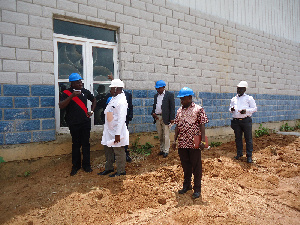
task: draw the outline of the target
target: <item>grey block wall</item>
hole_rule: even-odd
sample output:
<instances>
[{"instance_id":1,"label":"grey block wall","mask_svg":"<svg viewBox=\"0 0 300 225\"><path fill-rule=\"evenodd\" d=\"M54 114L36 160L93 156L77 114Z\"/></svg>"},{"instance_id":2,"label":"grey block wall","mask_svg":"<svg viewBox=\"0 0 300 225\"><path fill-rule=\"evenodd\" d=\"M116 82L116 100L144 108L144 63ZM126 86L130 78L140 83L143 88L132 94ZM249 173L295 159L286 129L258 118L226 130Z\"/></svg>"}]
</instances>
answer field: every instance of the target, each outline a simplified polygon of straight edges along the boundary
<instances>
[{"instance_id":1,"label":"grey block wall","mask_svg":"<svg viewBox=\"0 0 300 225\"><path fill-rule=\"evenodd\" d=\"M192 88L197 94L210 116L211 126L221 126L228 125L227 112L222 112L226 107L225 95L234 93L237 84L241 79L249 82L248 92L258 98L258 104L265 110L258 113L256 122L277 121L284 119L299 119L300 71L300 42L295 42L223 19L163 0L55 0L51 1L41 0L7 0L0 2L1 15L0 28L0 72L1 94L0 105L1 131L0 140L4 143L20 143L45 140L48 136L40 132L52 132L50 136L55 139L55 129L51 121L54 121L54 101L53 18L66 18L71 21L108 27L118 27L118 47L120 76L125 81L126 89L133 91L133 96L136 100L134 121L131 125L132 131L152 131L153 127L150 122L149 112L155 81L162 79L167 82L167 89L175 92L186 86ZM52 88L53 92L47 96L35 93L35 89L44 89ZM281 113L286 111L296 116L283 117ZM221 99L210 99L204 93L209 93ZM213 111L216 101L224 106ZM142 110L138 104L139 99L145 105ZM270 115L264 115L272 109L276 111ZM142 99L137 93L141 93L146 96ZM12 91L6 88L13 84ZM272 116L272 120L264 118ZM40 126L36 126L39 120Z\"/></svg>"}]
</instances>

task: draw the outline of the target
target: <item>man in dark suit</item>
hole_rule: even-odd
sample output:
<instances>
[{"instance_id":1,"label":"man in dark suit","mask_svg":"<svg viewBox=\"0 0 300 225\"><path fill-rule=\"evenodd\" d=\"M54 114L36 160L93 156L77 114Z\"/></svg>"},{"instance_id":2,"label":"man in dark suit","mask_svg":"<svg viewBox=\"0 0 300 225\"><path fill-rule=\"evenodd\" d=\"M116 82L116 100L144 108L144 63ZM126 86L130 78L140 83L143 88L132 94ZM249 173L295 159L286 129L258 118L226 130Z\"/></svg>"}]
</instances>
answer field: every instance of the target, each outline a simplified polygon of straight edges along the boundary
<instances>
[{"instance_id":1,"label":"man in dark suit","mask_svg":"<svg viewBox=\"0 0 300 225\"><path fill-rule=\"evenodd\" d=\"M168 157L170 145L170 139L169 132L170 134L170 129L169 125L173 123L174 122L175 114L175 103L174 94L170 92L165 90L166 83L162 80L158 80L160 81L157 81L155 87L158 93L154 95L154 102L153 106L152 115L154 119L154 123L156 123L156 126L160 142L160 150L159 155L163 155L164 158Z\"/></svg>"}]
</instances>

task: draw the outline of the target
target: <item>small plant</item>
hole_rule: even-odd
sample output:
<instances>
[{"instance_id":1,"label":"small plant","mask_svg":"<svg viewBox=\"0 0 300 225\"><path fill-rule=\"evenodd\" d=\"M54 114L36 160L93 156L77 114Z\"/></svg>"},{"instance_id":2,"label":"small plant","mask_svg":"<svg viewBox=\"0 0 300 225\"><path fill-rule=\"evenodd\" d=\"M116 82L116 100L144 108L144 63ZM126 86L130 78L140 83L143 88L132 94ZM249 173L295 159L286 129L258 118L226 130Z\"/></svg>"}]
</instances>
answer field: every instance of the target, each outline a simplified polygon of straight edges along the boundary
<instances>
[{"instance_id":1,"label":"small plant","mask_svg":"<svg viewBox=\"0 0 300 225\"><path fill-rule=\"evenodd\" d=\"M210 145L212 147L217 147L221 145L223 143L221 142L211 142Z\"/></svg>"},{"instance_id":2,"label":"small plant","mask_svg":"<svg viewBox=\"0 0 300 225\"><path fill-rule=\"evenodd\" d=\"M159 137L158 136L154 136L154 139L159 139Z\"/></svg>"},{"instance_id":3,"label":"small plant","mask_svg":"<svg viewBox=\"0 0 300 225\"><path fill-rule=\"evenodd\" d=\"M4 163L5 161L2 156L1 158L0 156L0 163Z\"/></svg>"},{"instance_id":4,"label":"small plant","mask_svg":"<svg viewBox=\"0 0 300 225\"><path fill-rule=\"evenodd\" d=\"M289 123L286 123L280 127L280 131L292 131L296 128L292 127L291 127L287 124Z\"/></svg>"},{"instance_id":5,"label":"small plant","mask_svg":"<svg viewBox=\"0 0 300 225\"><path fill-rule=\"evenodd\" d=\"M269 135L269 129L262 126L262 125L261 123L258 130L255 130L255 137L260 137L264 135Z\"/></svg>"},{"instance_id":6,"label":"small plant","mask_svg":"<svg viewBox=\"0 0 300 225\"><path fill-rule=\"evenodd\" d=\"M30 171L26 171L24 174L24 177L26 177L30 176Z\"/></svg>"},{"instance_id":7,"label":"small plant","mask_svg":"<svg viewBox=\"0 0 300 225\"><path fill-rule=\"evenodd\" d=\"M297 122L297 123L294 128L294 130L299 130L300 128L300 122Z\"/></svg>"},{"instance_id":8,"label":"small plant","mask_svg":"<svg viewBox=\"0 0 300 225\"><path fill-rule=\"evenodd\" d=\"M151 148L154 147L151 143L147 142L143 145L139 143L140 137L138 137L132 144L132 151L137 153L140 154L147 156L149 156L151 153Z\"/></svg>"}]
</instances>

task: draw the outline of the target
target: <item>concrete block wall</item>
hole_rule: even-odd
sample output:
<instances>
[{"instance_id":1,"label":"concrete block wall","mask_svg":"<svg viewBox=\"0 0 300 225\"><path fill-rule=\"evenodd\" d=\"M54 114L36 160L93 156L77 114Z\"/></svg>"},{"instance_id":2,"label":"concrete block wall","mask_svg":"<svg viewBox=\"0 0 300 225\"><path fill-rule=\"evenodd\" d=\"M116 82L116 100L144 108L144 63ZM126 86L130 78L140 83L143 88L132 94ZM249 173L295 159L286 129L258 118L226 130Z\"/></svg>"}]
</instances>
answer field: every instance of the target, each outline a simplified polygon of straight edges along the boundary
<instances>
[{"instance_id":1,"label":"concrete block wall","mask_svg":"<svg viewBox=\"0 0 300 225\"><path fill-rule=\"evenodd\" d=\"M54 95L54 89L53 85L20 85L2 84L0 90L1 95L0 98L0 145L9 144L19 144L33 142L48 141L55 140L55 136Z\"/></svg>"},{"instance_id":2,"label":"concrete block wall","mask_svg":"<svg viewBox=\"0 0 300 225\"><path fill-rule=\"evenodd\" d=\"M249 86L247 92L256 98L259 112L254 115L255 122L262 122L299 119L300 73L300 42L295 42L246 26L213 16L164 0L56 0L52 1L38 0L9 0L0 2L0 81L1 85L0 116L1 120L0 137L1 143L23 143L33 141L51 140L55 138L54 115L54 101L53 18L63 18L101 27L118 27L118 44L120 77L125 81L126 89L133 91L134 118L130 129L135 132L155 130L150 114L154 92L154 82L160 79L167 81L167 90L176 92L186 85L197 93L198 100L206 110L211 121L208 126L228 126L230 116L227 110L230 99L236 91L236 84L241 80L248 80ZM43 95L43 88L53 90L47 95ZM180 102L176 99L177 108Z\"/></svg>"},{"instance_id":3,"label":"concrete block wall","mask_svg":"<svg viewBox=\"0 0 300 225\"><path fill-rule=\"evenodd\" d=\"M258 108L257 112L252 115L253 123L263 123L285 121L292 121L300 119L300 96L273 95L255 94L250 94L255 100ZM229 106L231 98L237 94L235 93L223 93L201 92L197 93L193 100L197 104L202 105L208 117L209 121L205 126L209 128L230 126L231 120L231 114L229 111ZM150 90L133 90L132 93L133 96L134 114L133 120L129 123L129 131L132 133L157 131L151 115L154 100L153 98L156 91ZM175 98L175 111L180 107L180 99L176 97L178 94L178 90L174 92ZM173 125L172 129L174 129Z\"/></svg>"}]
</instances>

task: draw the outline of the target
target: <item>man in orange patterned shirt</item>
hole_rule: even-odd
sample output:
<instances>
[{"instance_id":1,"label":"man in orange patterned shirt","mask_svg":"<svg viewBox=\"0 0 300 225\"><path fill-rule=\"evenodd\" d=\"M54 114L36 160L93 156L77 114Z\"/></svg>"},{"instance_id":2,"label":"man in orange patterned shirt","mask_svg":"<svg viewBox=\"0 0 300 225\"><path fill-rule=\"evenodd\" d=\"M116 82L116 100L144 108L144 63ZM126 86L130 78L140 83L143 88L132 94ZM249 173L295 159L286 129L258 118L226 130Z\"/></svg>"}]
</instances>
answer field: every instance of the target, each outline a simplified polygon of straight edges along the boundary
<instances>
[{"instance_id":1,"label":"man in orange patterned shirt","mask_svg":"<svg viewBox=\"0 0 300 225\"><path fill-rule=\"evenodd\" d=\"M191 182L192 175L194 175L194 192L192 196L195 199L201 196L202 163L201 158L201 152L206 144L205 141L205 123L208 123L208 119L203 108L199 105L195 104L192 100L192 96L195 96L191 88L185 87L179 91L179 95L176 97L180 97L182 106L177 110L177 114L174 122L176 123L175 131L174 142L172 146L174 150L176 147L176 141L178 138L178 151L181 163L183 169L184 175L183 189L178 191L179 194L183 194L192 189ZM194 135L202 135L201 143L198 149L194 147Z\"/></svg>"}]
</instances>

